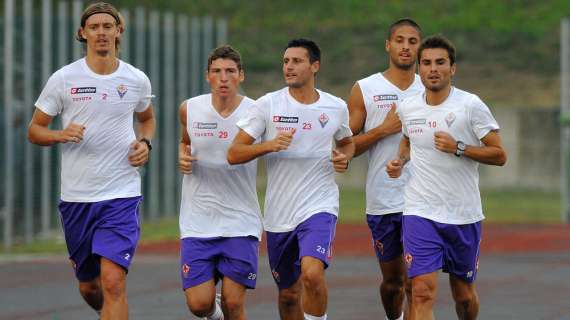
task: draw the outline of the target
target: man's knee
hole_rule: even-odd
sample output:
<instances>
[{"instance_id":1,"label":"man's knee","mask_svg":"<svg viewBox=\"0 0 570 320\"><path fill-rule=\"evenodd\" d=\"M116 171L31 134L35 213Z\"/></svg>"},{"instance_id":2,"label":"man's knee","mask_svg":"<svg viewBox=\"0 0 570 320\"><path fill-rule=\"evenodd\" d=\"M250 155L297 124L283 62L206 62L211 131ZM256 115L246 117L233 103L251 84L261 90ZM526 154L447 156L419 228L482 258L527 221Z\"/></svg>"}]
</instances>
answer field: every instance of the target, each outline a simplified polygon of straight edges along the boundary
<instances>
[{"instance_id":1,"label":"man's knee","mask_svg":"<svg viewBox=\"0 0 570 320\"><path fill-rule=\"evenodd\" d=\"M418 303L419 304L423 304L433 302L435 299L436 290L434 285L428 281L416 280L412 282L412 303L414 304Z\"/></svg>"},{"instance_id":2,"label":"man's knee","mask_svg":"<svg viewBox=\"0 0 570 320\"><path fill-rule=\"evenodd\" d=\"M103 295L101 287L100 278L97 278L93 280L88 282L79 282L79 290L81 295L86 302L94 309L98 311L101 310L103 303Z\"/></svg>"},{"instance_id":3,"label":"man's knee","mask_svg":"<svg viewBox=\"0 0 570 320\"><path fill-rule=\"evenodd\" d=\"M222 303L225 308L229 313L231 315L238 315L242 313L244 305L244 301L239 297L235 296L222 296Z\"/></svg>"},{"instance_id":4,"label":"man's knee","mask_svg":"<svg viewBox=\"0 0 570 320\"><path fill-rule=\"evenodd\" d=\"M306 289L313 290L317 290L324 285L324 268L321 261L316 262L318 263L312 263L309 265L305 266L302 269L301 279Z\"/></svg>"},{"instance_id":5,"label":"man's knee","mask_svg":"<svg viewBox=\"0 0 570 320\"><path fill-rule=\"evenodd\" d=\"M452 290L453 298L456 304L459 305L467 307L473 303L478 301L478 297L476 291L468 288L463 289L465 290Z\"/></svg>"},{"instance_id":6,"label":"man's knee","mask_svg":"<svg viewBox=\"0 0 570 320\"><path fill-rule=\"evenodd\" d=\"M301 292L302 291L297 288L290 288L286 289L281 289L279 292L279 305L286 308L291 307L297 306L300 302Z\"/></svg>"},{"instance_id":7,"label":"man's knee","mask_svg":"<svg viewBox=\"0 0 570 320\"><path fill-rule=\"evenodd\" d=\"M126 276L125 272L121 269L112 269L102 273L101 276L101 284L104 294L105 298L117 299L122 297L125 295L126 287Z\"/></svg>"},{"instance_id":8,"label":"man's knee","mask_svg":"<svg viewBox=\"0 0 570 320\"><path fill-rule=\"evenodd\" d=\"M382 283L382 288L387 291L393 294L396 294L403 293L405 288L405 276L403 275L396 275L398 276L394 276L384 277Z\"/></svg>"},{"instance_id":9,"label":"man's knee","mask_svg":"<svg viewBox=\"0 0 570 320\"><path fill-rule=\"evenodd\" d=\"M189 309L191 313L192 313L198 317L206 317L211 313L214 306L214 301L208 298L204 297L190 295L186 294L186 302Z\"/></svg>"},{"instance_id":10,"label":"man's knee","mask_svg":"<svg viewBox=\"0 0 570 320\"><path fill-rule=\"evenodd\" d=\"M99 278L98 279L87 282L79 282L79 288L80 294L84 297L96 297L100 295L101 293L101 288Z\"/></svg>"}]
</instances>

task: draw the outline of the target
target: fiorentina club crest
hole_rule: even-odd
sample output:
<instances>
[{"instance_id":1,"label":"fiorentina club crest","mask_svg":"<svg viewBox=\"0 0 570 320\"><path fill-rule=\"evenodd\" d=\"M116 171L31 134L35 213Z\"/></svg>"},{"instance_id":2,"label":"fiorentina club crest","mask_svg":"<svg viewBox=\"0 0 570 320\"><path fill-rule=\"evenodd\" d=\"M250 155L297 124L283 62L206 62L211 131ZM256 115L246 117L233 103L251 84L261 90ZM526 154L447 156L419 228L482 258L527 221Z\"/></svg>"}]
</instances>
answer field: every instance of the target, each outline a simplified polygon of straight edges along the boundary
<instances>
[{"instance_id":1,"label":"fiorentina club crest","mask_svg":"<svg viewBox=\"0 0 570 320\"><path fill-rule=\"evenodd\" d=\"M280 282L280 278L279 273L275 270L270 271L272 272L273 277L278 284Z\"/></svg>"},{"instance_id":2,"label":"fiorentina club crest","mask_svg":"<svg viewBox=\"0 0 570 320\"><path fill-rule=\"evenodd\" d=\"M127 87L124 85L122 84L117 87L117 91L121 99L122 99L127 92Z\"/></svg>"},{"instance_id":3,"label":"fiorentina club crest","mask_svg":"<svg viewBox=\"0 0 570 320\"><path fill-rule=\"evenodd\" d=\"M446 116L445 120L448 127L448 128L452 125L456 118L455 114L452 112L451 112Z\"/></svg>"},{"instance_id":4,"label":"fiorentina club crest","mask_svg":"<svg viewBox=\"0 0 570 320\"><path fill-rule=\"evenodd\" d=\"M328 122L329 121L329 117L324 113L322 113L319 117L319 121L321 125L322 128L324 128Z\"/></svg>"},{"instance_id":5,"label":"fiorentina club crest","mask_svg":"<svg viewBox=\"0 0 570 320\"><path fill-rule=\"evenodd\" d=\"M183 264L182 269L183 274L184 278L187 278L190 270L190 268L188 264Z\"/></svg>"},{"instance_id":6,"label":"fiorentina club crest","mask_svg":"<svg viewBox=\"0 0 570 320\"><path fill-rule=\"evenodd\" d=\"M381 240L376 240L375 243L375 247L378 252L382 255L384 255L384 246L382 242L379 241Z\"/></svg>"},{"instance_id":7,"label":"fiorentina club crest","mask_svg":"<svg viewBox=\"0 0 570 320\"><path fill-rule=\"evenodd\" d=\"M408 268L411 267L412 262L413 260L413 256L409 253L407 253L404 258L404 260Z\"/></svg>"}]
</instances>

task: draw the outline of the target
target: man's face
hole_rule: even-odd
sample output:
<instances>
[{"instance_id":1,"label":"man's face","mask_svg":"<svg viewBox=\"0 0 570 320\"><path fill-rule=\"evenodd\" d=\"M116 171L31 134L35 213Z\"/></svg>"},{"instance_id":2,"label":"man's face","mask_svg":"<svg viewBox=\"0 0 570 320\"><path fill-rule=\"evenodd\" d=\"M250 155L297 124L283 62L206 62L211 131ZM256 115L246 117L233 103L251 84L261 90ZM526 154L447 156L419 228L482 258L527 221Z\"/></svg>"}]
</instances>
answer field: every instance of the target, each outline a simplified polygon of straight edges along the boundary
<instances>
[{"instance_id":1,"label":"man's face","mask_svg":"<svg viewBox=\"0 0 570 320\"><path fill-rule=\"evenodd\" d=\"M244 74L243 70L240 71L236 62L230 59L220 58L213 60L206 75L206 79L210 86L212 94L223 98L237 95L238 89L240 84L244 79Z\"/></svg>"},{"instance_id":2,"label":"man's face","mask_svg":"<svg viewBox=\"0 0 570 320\"><path fill-rule=\"evenodd\" d=\"M90 16L86 21L85 26L81 30L82 36L87 42L87 48L88 52L92 51L99 55L105 56L111 52L115 52L115 43L120 34L120 31L117 25L114 17L109 14L103 13L98 13Z\"/></svg>"},{"instance_id":3,"label":"man's face","mask_svg":"<svg viewBox=\"0 0 570 320\"><path fill-rule=\"evenodd\" d=\"M434 91L436 92L446 88L450 85L452 76L454 75L456 67L451 64L447 50L440 48L435 48L431 49L424 49L419 59L419 73L423 84L427 90Z\"/></svg>"},{"instance_id":4,"label":"man's face","mask_svg":"<svg viewBox=\"0 0 570 320\"><path fill-rule=\"evenodd\" d=\"M419 32L413 27L404 24L403 26L397 27L391 35L390 39L386 40L385 47L386 51L389 55L392 65L400 69L408 70L413 67L416 61L418 49L420 44L421 38Z\"/></svg>"},{"instance_id":5,"label":"man's face","mask_svg":"<svg viewBox=\"0 0 570 320\"><path fill-rule=\"evenodd\" d=\"M302 47L290 47L285 51L283 59L283 72L285 81L288 86L294 88L300 88L304 86L312 80L318 71L321 63L317 61L310 63L308 50Z\"/></svg>"}]
</instances>

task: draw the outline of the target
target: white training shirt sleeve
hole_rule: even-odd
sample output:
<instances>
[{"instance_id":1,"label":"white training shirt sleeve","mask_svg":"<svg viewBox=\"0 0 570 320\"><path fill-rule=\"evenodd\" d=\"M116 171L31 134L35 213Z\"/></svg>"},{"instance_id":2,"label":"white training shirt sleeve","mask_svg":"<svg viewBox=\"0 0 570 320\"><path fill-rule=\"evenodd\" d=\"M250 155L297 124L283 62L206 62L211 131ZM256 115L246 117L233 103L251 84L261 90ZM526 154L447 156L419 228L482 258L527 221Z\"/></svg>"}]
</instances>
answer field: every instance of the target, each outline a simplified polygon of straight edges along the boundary
<instances>
[{"instance_id":1,"label":"white training shirt sleeve","mask_svg":"<svg viewBox=\"0 0 570 320\"><path fill-rule=\"evenodd\" d=\"M151 105L152 93L151 87L151 83L149 79L145 74L141 72L140 76L142 77L141 89L141 96L139 101L136 107L135 108L135 112L143 112Z\"/></svg>"},{"instance_id":2,"label":"white training shirt sleeve","mask_svg":"<svg viewBox=\"0 0 570 320\"><path fill-rule=\"evenodd\" d=\"M269 98L262 97L255 102L247 111L244 117L239 120L236 125L243 130L255 140L259 139L264 133L266 129L266 120L270 105L269 104Z\"/></svg>"},{"instance_id":3,"label":"white training shirt sleeve","mask_svg":"<svg viewBox=\"0 0 570 320\"><path fill-rule=\"evenodd\" d=\"M56 72L49 78L38 99L35 104L36 107L48 115L53 117L59 114L63 111L63 102L64 90L63 75L61 70Z\"/></svg>"},{"instance_id":4,"label":"white training shirt sleeve","mask_svg":"<svg viewBox=\"0 0 570 320\"><path fill-rule=\"evenodd\" d=\"M350 137L352 136L352 132L349 126L349 114L348 109L346 105L347 104L343 102L344 108L342 111L341 116L341 123L338 130L335 132L334 137L336 141L339 141L345 138Z\"/></svg>"},{"instance_id":5,"label":"white training shirt sleeve","mask_svg":"<svg viewBox=\"0 0 570 320\"><path fill-rule=\"evenodd\" d=\"M472 126L473 131L479 140L486 136L490 131L497 130L499 129L499 126L486 104L478 97L474 96L471 103L470 114L470 122Z\"/></svg>"}]
</instances>

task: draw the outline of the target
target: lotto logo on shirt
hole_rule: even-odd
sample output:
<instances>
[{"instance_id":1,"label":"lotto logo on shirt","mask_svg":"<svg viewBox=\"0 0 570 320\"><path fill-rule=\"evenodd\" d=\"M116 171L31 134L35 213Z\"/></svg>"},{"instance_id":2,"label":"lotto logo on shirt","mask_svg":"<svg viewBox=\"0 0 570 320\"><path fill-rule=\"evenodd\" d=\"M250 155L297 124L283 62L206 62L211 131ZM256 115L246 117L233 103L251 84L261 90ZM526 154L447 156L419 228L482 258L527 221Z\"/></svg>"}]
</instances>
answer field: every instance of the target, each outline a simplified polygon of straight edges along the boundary
<instances>
[{"instance_id":1,"label":"lotto logo on shirt","mask_svg":"<svg viewBox=\"0 0 570 320\"><path fill-rule=\"evenodd\" d=\"M419 125L425 125L427 123L427 119L423 118L421 119L412 119L406 122L407 127L408 126Z\"/></svg>"},{"instance_id":2,"label":"lotto logo on shirt","mask_svg":"<svg viewBox=\"0 0 570 320\"><path fill-rule=\"evenodd\" d=\"M383 94L381 95L375 95L373 98L374 102L384 101L393 100L398 100L398 96L394 94Z\"/></svg>"},{"instance_id":3,"label":"lotto logo on shirt","mask_svg":"<svg viewBox=\"0 0 570 320\"><path fill-rule=\"evenodd\" d=\"M292 117L275 115L274 117L273 115L273 122L288 123L297 123L299 122L299 118L297 117Z\"/></svg>"},{"instance_id":4,"label":"lotto logo on shirt","mask_svg":"<svg viewBox=\"0 0 570 320\"><path fill-rule=\"evenodd\" d=\"M396 103L395 102L393 102L398 100L398 96L396 95L389 94L387 95L376 95L373 97L374 103L379 109L389 109L393 107L396 107Z\"/></svg>"},{"instance_id":5,"label":"lotto logo on shirt","mask_svg":"<svg viewBox=\"0 0 570 320\"><path fill-rule=\"evenodd\" d=\"M217 129L218 125L217 123L196 122L195 122L193 122L192 126L194 129L198 129L207 130Z\"/></svg>"},{"instance_id":6,"label":"lotto logo on shirt","mask_svg":"<svg viewBox=\"0 0 570 320\"><path fill-rule=\"evenodd\" d=\"M77 94L92 93L96 93L96 87L78 87L76 88L71 88L71 94Z\"/></svg>"}]
</instances>

